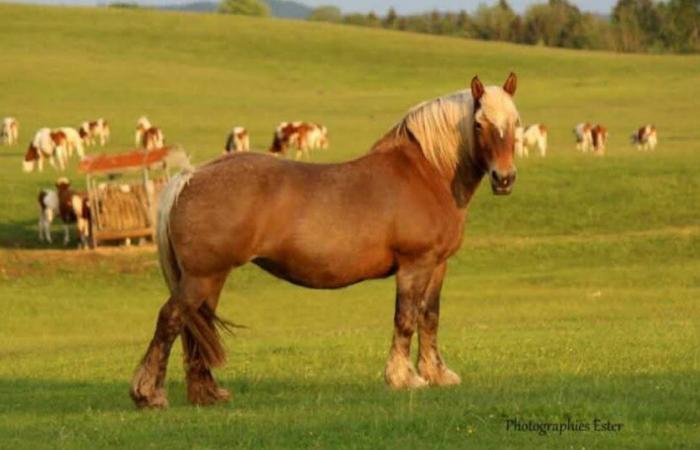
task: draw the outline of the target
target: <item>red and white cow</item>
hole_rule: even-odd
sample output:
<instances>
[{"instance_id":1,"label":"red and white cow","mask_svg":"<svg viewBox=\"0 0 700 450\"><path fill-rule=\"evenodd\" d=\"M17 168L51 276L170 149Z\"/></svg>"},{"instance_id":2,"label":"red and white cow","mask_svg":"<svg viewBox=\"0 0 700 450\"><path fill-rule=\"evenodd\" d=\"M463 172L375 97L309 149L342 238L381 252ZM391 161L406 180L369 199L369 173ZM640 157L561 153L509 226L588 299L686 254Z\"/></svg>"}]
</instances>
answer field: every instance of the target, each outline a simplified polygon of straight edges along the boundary
<instances>
[{"instance_id":1,"label":"red and white cow","mask_svg":"<svg viewBox=\"0 0 700 450\"><path fill-rule=\"evenodd\" d=\"M164 145L164 139L162 131L156 127L151 127L143 132L142 139L142 147L148 150L152 150L162 148Z\"/></svg>"},{"instance_id":2,"label":"red and white cow","mask_svg":"<svg viewBox=\"0 0 700 450\"><path fill-rule=\"evenodd\" d=\"M83 144L84 141L80 132L74 128L68 127L61 127L53 130L55 132L62 132L65 137L65 144L66 156L71 157L75 151L81 160L85 155Z\"/></svg>"},{"instance_id":3,"label":"red and white cow","mask_svg":"<svg viewBox=\"0 0 700 450\"><path fill-rule=\"evenodd\" d=\"M5 145L13 145L17 143L18 139L19 123L15 118L11 117L4 117L2 124L2 130L0 130L2 140Z\"/></svg>"},{"instance_id":4,"label":"red and white cow","mask_svg":"<svg viewBox=\"0 0 700 450\"><path fill-rule=\"evenodd\" d=\"M42 128L36 133L25 154L23 162L23 172L32 172L37 167L39 172L43 171L43 163L46 158L52 167L56 168L56 161L58 161L58 170L64 170L66 162L66 152L67 142L65 134L61 131L53 131L48 128Z\"/></svg>"},{"instance_id":5,"label":"red and white cow","mask_svg":"<svg viewBox=\"0 0 700 450\"><path fill-rule=\"evenodd\" d=\"M164 137L162 131L157 127L153 126L146 116L142 116L137 121L135 140L136 145L140 145L147 150L151 150L164 147Z\"/></svg>"},{"instance_id":6,"label":"red and white cow","mask_svg":"<svg viewBox=\"0 0 700 450\"><path fill-rule=\"evenodd\" d=\"M273 136L273 141L269 151L275 155L286 154L287 149L293 146L296 150L295 159L300 159L304 154L308 159L309 153L309 149L318 148L327 148L328 144L326 128L313 123L299 122L283 122L278 125Z\"/></svg>"},{"instance_id":7,"label":"red and white cow","mask_svg":"<svg viewBox=\"0 0 700 450\"><path fill-rule=\"evenodd\" d=\"M250 142L249 135L246 129L240 126L235 126L228 135L226 140L225 149L225 153L248 151L250 151Z\"/></svg>"},{"instance_id":8,"label":"red and white cow","mask_svg":"<svg viewBox=\"0 0 700 450\"><path fill-rule=\"evenodd\" d=\"M575 136L576 140L576 146L577 150L584 152L592 151L592 135L591 131L593 127L588 121L584 123L580 123L575 126L574 131Z\"/></svg>"},{"instance_id":9,"label":"red and white cow","mask_svg":"<svg viewBox=\"0 0 700 450\"><path fill-rule=\"evenodd\" d=\"M86 146L90 146L95 145L98 139L101 146L105 145L109 139L111 132L108 122L104 118L99 118L94 121L86 121L81 124L79 131L81 137Z\"/></svg>"},{"instance_id":10,"label":"red and white cow","mask_svg":"<svg viewBox=\"0 0 700 450\"><path fill-rule=\"evenodd\" d=\"M608 133L607 128L600 124L598 124L591 129L592 147L593 151L602 156L605 154L608 137Z\"/></svg>"},{"instance_id":11,"label":"red and white cow","mask_svg":"<svg viewBox=\"0 0 700 450\"><path fill-rule=\"evenodd\" d=\"M60 216L64 226L64 245L68 245L70 238L69 225L75 223L77 228L79 243L79 247L87 249L90 230L90 222L91 218L89 204L86 195L74 192L70 187L70 183L67 178L63 177L57 180L56 185L57 190L49 189L44 189L39 192L38 200L40 209L39 222L39 237L40 241L52 242L50 227L55 217Z\"/></svg>"},{"instance_id":12,"label":"red and white cow","mask_svg":"<svg viewBox=\"0 0 700 450\"><path fill-rule=\"evenodd\" d=\"M548 136L548 131L545 125L541 124L534 124L524 128L518 126L515 131L515 154L522 157L529 157L529 149L537 149L542 157L546 156Z\"/></svg>"},{"instance_id":13,"label":"red and white cow","mask_svg":"<svg viewBox=\"0 0 700 450\"><path fill-rule=\"evenodd\" d=\"M631 139L632 143L636 145L638 150L654 150L657 144L657 131L655 126L651 124L646 124L638 129L635 133L632 134Z\"/></svg>"}]
</instances>

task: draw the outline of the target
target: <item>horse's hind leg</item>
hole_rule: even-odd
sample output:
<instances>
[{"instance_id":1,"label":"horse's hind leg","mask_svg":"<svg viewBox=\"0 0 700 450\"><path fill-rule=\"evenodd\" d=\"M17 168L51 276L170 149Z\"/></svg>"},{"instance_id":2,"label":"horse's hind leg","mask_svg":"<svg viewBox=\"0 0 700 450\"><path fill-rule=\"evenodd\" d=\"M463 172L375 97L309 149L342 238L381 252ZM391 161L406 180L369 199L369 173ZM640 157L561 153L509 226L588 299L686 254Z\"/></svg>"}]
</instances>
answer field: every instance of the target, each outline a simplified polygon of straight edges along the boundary
<instances>
[{"instance_id":1,"label":"horse's hind leg","mask_svg":"<svg viewBox=\"0 0 700 450\"><path fill-rule=\"evenodd\" d=\"M434 270L434 266L422 267L414 264L408 267L400 267L397 276L397 290L394 323L394 334L389 357L385 370L385 379L391 388L418 388L428 386L426 380L418 375L410 359L410 349L412 337L416 330L419 312L419 307L427 288Z\"/></svg>"},{"instance_id":2,"label":"horse's hind leg","mask_svg":"<svg viewBox=\"0 0 700 450\"><path fill-rule=\"evenodd\" d=\"M182 329L181 338L183 348L188 400L194 404L206 405L221 401L226 401L230 399L230 395L228 391L218 386L212 374L210 364L204 354L202 344L195 336L192 327L187 326ZM200 324L208 328L208 332L217 334L215 313L220 294L228 272L199 282L205 285L208 292L204 301L198 308L196 313L201 320Z\"/></svg>"},{"instance_id":3,"label":"horse's hind leg","mask_svg":"<svg viewBox=\"0 0 700 450\"><path fill-rule=\"evenodd\" d=\"M130 390L131 397L138 407L162 408L168 406L164 385L168 359L173 342L182 329L184 321L181 302L174 294L160 309L154 336L142 361L135 373Z\"/></svg>"},{"instance_id":4,"label":"horse's hind leg","mask_svg":"<svg viewBox=\"0 0 700 450\"><path fill-rule=\"evenodd\" d=\"M431 385L452 385L461 383L460 377L446 366L438 350L437 337L440 303L440 293L446 269L446 262L435 269L423 301L421 303L418 320L419 330L419 350L418 367L420 375Z\"/></svg>"}]
</instances>

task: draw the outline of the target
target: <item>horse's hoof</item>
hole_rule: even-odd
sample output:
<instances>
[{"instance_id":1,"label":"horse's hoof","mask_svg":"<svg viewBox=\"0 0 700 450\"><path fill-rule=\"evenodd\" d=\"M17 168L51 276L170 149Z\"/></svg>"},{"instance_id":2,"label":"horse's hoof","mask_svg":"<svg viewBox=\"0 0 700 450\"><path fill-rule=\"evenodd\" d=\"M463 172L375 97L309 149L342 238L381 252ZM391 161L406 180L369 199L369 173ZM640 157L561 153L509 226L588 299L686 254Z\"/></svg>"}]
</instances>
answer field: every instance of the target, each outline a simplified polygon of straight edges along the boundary
<instances>
[{"instance_id":1,"label":"horse's hoof","mask_svg":"<svg viewBox=\"0 0 700 450\"><path fill-rule=\"evenodd\" d=\"M146 395L134 390L130 390L130 395L136 406L141 409L145 408L154 409L164 409L169 406L166 394L164 389L157 389L150 395Z\"/></svg>"},{"instance_id":2,"label":"horse's hoof","mask_svg":"<svg viewBox=\"0 0 700 450\"><path fill-rule=\"evenodd\" d=\"M443 365L437 366L430 366L422 364L419 364L419 372L427 381L430 385L437 386L448 386L461 384L461 378L453 371Z\"/></svg>"},{"instance_id":3,"label":"horse's hoof","mask_svg":"<svg viewBox=\"0 0 700 450\"><path fill-rule=\"evenodd\" d=\"M396 390L407 389L420 389L428 386L430 384L424 378L419 375L412 369L406 369L403 371L393 371L387 370L385 373L385 380L389 387Z\"/></svg>"},{"instance_id":4,"label":"horse's hoof","mask_svg":"<svg viewBox=\"0 0 700 450\"><path fill-rule=\"evenodd\" d=\"M222 403L230 401L231 395L229 391L223 388L216 386L203 386L198 389L190 389L188 393L188 399L193 404L203 406L212 405L216 403Z\"/></svg>"},{"instance_id":5,"label":"horse's hoof","mask_svg":"<svg viewBox=\"0 0 700 450\"><path fill-rule=\"evenodd\" d=\"M436 379L432 380L431 384L438 386L446 386L457 385L461 384L461 378L453 371L447 368L446 368L441 371L439 375Z\"/></svg>"}]
</instances>

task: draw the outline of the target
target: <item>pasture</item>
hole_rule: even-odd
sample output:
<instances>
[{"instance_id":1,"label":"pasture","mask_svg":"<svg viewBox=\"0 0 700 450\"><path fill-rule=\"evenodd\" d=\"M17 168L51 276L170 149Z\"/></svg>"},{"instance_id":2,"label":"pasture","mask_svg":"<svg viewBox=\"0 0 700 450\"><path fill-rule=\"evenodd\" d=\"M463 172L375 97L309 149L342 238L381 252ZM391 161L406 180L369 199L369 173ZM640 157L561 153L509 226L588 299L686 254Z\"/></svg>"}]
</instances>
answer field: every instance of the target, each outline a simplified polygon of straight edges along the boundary
<instances>
[{"instance_id":1,"label":"pasture","mask_svg":"<svg viewBox=\"0 0 700 450\"><path fill-rule=\"evenodd\" d=\"M555 50L312 23L158 12L0 5L0 116L13 115L20 120L20 146L0 147L0 342L0 448L225 448L697 448L700 444L700 138L697 116L700 57L649 56ZM21 174L21 158L32 133L41 126L77 126L82 120L107 117L113 129L107 152L131 148L135 121L143 113L164 130L167 142L182 144L198 163L219 155L232 125L246 126L254 149L268 148L275 124L284 120L310 120L328 125L330 149L312 153L314 162L343 161L361 154L415 103L465 87L476 72L486 84L501 83L511 69L520 76L516 102L525 123L544 122L550 130L548 157L518 161L519 175L511 197L494 197L484 185L471 203L463 249L450 261L443 294L440 340L444 359L463 378L460 387L395 393L385 387L382 374L390 343L394 301L394 279L368 282L337 291L313 291L291 286L249 265L232 273L221 298L220 315L249 327L225 338L229 363L215 374L234 396L230 404L198 409L186 404L178 344L170 361L168 389L171 406L167 411L136 411L127 394L130 377L150 338L158 309L167 295L152 246L82 251L38 244L36 193L57 179L56 171ZM606 124L611 134L605 158L574 152L572 125L585 120ZM506 419L544 423L608 421L625 424L620 431L538 432L506 430ZM639 153L628 142L633 129L652 121L659 130L659 146L654 153ZM83 182L73 160L67 174L79 187Z\"/></svg>"}]
</instances>

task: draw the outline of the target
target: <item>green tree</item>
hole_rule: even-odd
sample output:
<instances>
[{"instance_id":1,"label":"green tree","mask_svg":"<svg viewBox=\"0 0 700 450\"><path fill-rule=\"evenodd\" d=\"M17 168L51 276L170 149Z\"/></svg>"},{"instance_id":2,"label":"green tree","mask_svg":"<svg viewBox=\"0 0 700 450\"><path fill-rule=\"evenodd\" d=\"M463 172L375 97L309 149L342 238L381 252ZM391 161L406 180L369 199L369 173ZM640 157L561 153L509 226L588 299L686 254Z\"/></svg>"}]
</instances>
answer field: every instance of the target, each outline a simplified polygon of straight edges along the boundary
<instances>
[{"instance_id":1,"label":"green tree","mask_svg":"<svg viewBox=\"0 0 700 450\"><path fill-rule=\"evenodd\" d=\"M218 12L226 14L233 14L255 16L269 16L270 12L268 5L260 0L222 0L219 5Z\"/></svg>"},{"instance_id":2,"label":"green tree","mask_svg":"<svg viewBox=\"0 0 700 450\"><path fill-rule=\"evenodd\" d=\"M619 50L632 52L639 51L644 51L650 49L659 38L659 33L662 20L660 11L654 3L650 0L618 0L612 12L611 20L617 36L618 46Z\"/></svg>"},{"instance_id":3,"label":"green tree","mask_svg":"<svg viewBox=\"0 0 700 450\"><path fill-rule=\"evenodd\" d=\"M477 37L488 40L503 40L501 41L515 40L515 31L514 26L517 25L517 16L506 0L499 0L498 3L492 6L480 5L473 18L473 23L475 31Z\"/></svg>"},{"instance_id":4,"label":"green tree","mask_svg":"<svg viewBox=\"0 0 700 450\"><path fill-rule=\"evenodd\" d=\"M394 29L398 27L398 21L399 19L398 15L393 7L390 7L386 15L382 21L382 24L385 28Z\"/></svg>"},{"instance_id":5,"label":"green tree","mask_svg":"<svg viewBox=\"0 0 700 450\"><path fill-rule=\"evenodd\" d=\"M343 17L341 11L338 7L327 5L323 5L325 6L320 6L314 9L308 19L312 21L318 21L338 23L342 21Z\"/></svg>"}]
</instances>

